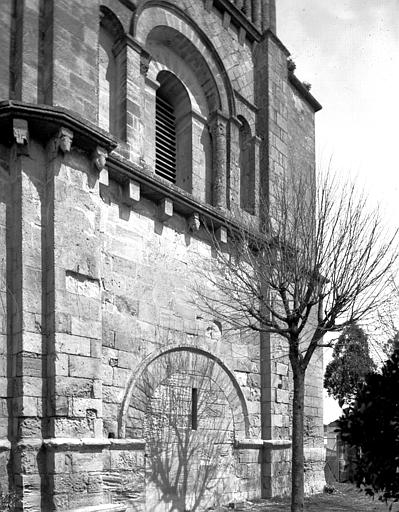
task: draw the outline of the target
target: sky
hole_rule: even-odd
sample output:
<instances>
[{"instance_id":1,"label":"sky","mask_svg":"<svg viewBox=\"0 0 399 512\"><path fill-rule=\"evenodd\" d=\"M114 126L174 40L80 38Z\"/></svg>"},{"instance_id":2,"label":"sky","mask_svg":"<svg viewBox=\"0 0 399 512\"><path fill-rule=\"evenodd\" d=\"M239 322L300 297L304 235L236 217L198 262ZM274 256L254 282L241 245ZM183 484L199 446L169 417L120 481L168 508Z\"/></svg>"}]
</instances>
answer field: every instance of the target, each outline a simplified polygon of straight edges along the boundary
<instances>
[{"instance_id":1,"label":"sky","mask_svg":"<svg viewBox=\"0 0 399 512\"><path fill-rule=\"evenodd\" d=\"M296 73L299 79L312 83L311 92L324 107L316 116L316 163L319 168L326 168L331 160L332 169L344 177L349 176L365 191L371 206L379 205L388 226L395 228L399 220L399 17L399 0L277 0L277 34L289 51L297 66ZM340 410L331 398L325 401L325 423L339 417Z\"/></svg>"}]
</instances>

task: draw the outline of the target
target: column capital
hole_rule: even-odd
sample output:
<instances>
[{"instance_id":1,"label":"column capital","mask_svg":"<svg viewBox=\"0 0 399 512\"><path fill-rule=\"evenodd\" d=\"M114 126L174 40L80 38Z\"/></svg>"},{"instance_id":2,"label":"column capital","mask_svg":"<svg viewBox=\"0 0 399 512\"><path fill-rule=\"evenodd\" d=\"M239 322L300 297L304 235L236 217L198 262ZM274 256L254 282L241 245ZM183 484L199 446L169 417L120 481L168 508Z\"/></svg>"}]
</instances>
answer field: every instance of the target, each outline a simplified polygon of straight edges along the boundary
<instances>
[{"instance_id":1,"label":"column capital","mask_svg":"<svg viewBox=\"0 0 399 512\"><path fill-rule=\"evenodd\" d=\"M136 52L140 55L140 72L146 77L152 57L150 53L133 37L129 33L125 37L124 41L127 46Z\"/></svg>"},{"instance_id":2,"label":"column capital","mask_svg":"<svg viewBox=\"0 0 399 512\"><path fill-rule=\"evenodd\" d=\"M211 113L209 117L209 122L210 124L218 122L221 122L225 124L229 121L229 115L218 109L212 112Z\"/></svg>"}]
</instances>

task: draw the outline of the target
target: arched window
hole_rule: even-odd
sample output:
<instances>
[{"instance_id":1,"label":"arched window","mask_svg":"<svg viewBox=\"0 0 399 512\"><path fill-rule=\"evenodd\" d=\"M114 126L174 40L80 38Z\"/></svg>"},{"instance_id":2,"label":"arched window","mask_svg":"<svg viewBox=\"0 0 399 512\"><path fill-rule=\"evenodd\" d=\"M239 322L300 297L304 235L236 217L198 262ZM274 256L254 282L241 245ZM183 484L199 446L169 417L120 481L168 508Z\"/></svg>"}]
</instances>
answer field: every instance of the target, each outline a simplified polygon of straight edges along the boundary
<instances>
[{"instance_id":1,"label":"arched window","mask_svg":"<svg viewBox=\"0 0 399 512\"><path fill-rule=\"evenodd\" d=\"M239 131L239 142L240 158L239 162L240 168L240 207L253 215L255 208L255 175L254 146L249 125L243 117L239 116L241 124Z\"/></svg>"},{"instance_id":2,"label":"arched window","mask_svg":"<svg viewBox=\"0 0 399 512\"><path fill-rule=\"evenodd\" d=\"M120 61L122 57L121 52L117 55L115 52L115 44L124 32L119 22L114 14L106 8L102 6L101 11L99 34L98 57L98 122L100 127L114 135L123 138L125 129L125 121L123 108L125 89L122 85L125 78L120 65Z\"/></svg>"},{"instance_id":3,"label":"arched window","mask_svg":"<svg viewBox=\"0 0 399 512\"><path fill-rule=\"evenodd\" d=\"M192 115L190 98L184 86L172 72L162 70L158 75L157 80L160 84L156 94L155 118L156 122L155 139L155 173L191 193L192 188Z\"/></svg>"}]
</instances>

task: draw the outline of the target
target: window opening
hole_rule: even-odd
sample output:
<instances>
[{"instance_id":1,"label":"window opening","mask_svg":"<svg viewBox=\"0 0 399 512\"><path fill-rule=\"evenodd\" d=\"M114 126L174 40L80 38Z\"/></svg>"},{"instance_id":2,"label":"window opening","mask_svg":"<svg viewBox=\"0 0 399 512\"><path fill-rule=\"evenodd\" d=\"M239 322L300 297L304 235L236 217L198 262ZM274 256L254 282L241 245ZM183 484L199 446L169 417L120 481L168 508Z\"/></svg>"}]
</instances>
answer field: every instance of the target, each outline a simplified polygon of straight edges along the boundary
<instances>
[{"instance_id":1,"label":"window opening","mask_svg":"<svg viewBox=\"0 0 399 512\"><path fill-rule=\"evenodd\" d=\"M242 123L239 132L240 162L240 203L242 208L249 213L253 214L255 209L255 178L253 144L251 141L251 130L246 120L239 115L239 121Z\"/></svg>"},{"instance_id":2,"label":"window opening","mask_svg":"<svg viewBox=\"0 0 399 512\"><path fill-rule=\"evenodd\" d=\"M155 168L155 173L173 183L176 183L176 119L173 106L157 92L156 101L156 138L155 151L156 155Z\"/></svg>"},{"instance_id":3,"label":"window opening","mask_svg":"<svg viewBox=\"0 0 399 512\"><path fill-rule=\"evenodd\" d=\"M191 429L193 430L197 430L198 428L198 389L196 388L192 388L192 399L191 406L192 404L191 419Z\"/></svg>"}]
</instances>

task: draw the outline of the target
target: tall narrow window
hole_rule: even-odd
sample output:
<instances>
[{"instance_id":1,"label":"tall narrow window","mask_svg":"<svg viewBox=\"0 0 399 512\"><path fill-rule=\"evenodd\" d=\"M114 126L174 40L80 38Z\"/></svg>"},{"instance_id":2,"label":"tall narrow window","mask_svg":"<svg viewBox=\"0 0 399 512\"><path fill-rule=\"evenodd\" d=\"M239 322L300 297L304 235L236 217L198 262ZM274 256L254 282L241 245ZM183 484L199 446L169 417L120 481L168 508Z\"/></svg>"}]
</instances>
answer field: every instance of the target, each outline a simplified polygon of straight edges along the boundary
<instances>
[{"instance_id":1,"label":"tall narrow window","mask_svg":"<svg viewBox=\"0 0 399 512\"><path fill-rule=\"evenodd\" d=\"M99 122L100 127L116 135L117 127L117 106L116 102L117 84L118 77L117 72L116 61L112 51L114 40L113 35L102 25L100 25L99 44L99 90L98 94Z\"/></svg>"},{"instance_id":2,"label":"tall narrow window","mask_svg":"<svg viewBox=\"0 0 399 512\"><path fill-rule=\"evenodd\" d=\"M198 428L198 389L196 388L192 388L191 417L191 426L192 430L197 430Z\"/></svg>"},{"instance_id":3,"label":"tall narrow window","mask_svg":"<svg viewBox=\"0 0 399 512\"><path fill-rule=\"evenodd\" d=\"M240 198L241 208L252 214L254 213L255 203L255 175L254 148L250 128L246 120L240 116L239 117L241 124L239 135L240 163Z\"/></svg>"},{"instance_id":4,"label":"tall narrow window","mask_svg":"<svg viewBox=\"0 0 399 512\"><path fill-rule=\"evenodd\" d=\"M156 101L156 152L155 173L172 182L176 183L176 118L174 112L174 108L162 94L162 90L157 92Z\"/></svg>"},{"instance_id":5,"label":"tall narrow window","mask_svg":"<svg viewBox=\"0 0 399 512\"><path fill-rule=\"evenodd\" d=\"M184 86L173 73L166 71L161 71L157 78L160 84L156 94L155 125L155 173L189 192L192 192L192 115L190 98Z\"/></svg>"}]
</instances>

